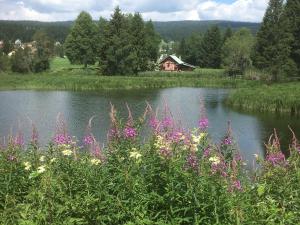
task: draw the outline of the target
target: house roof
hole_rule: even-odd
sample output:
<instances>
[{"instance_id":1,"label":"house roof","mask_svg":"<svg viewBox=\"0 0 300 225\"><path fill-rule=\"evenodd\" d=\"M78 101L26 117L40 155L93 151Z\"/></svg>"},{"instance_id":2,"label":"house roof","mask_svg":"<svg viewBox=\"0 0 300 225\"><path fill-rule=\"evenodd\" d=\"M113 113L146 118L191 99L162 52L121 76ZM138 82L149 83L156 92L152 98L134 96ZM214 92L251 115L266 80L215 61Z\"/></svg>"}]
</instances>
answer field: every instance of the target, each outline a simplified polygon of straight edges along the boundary
<instances>
[{"instance_id":1,"label":"house roof","mask_svg":"<svg viewBox=\"0 0 300 225\"><path fill-rule=\"evenodd\" d=\"M160 61L160 63L164 62L168 57L169 59L169 57L173 59L177 64L182 65L189 67L196 68L196 67L192 65L182 61L182 60L175 55L169 55L167 56Z\"/></svg>"}]
</instances>

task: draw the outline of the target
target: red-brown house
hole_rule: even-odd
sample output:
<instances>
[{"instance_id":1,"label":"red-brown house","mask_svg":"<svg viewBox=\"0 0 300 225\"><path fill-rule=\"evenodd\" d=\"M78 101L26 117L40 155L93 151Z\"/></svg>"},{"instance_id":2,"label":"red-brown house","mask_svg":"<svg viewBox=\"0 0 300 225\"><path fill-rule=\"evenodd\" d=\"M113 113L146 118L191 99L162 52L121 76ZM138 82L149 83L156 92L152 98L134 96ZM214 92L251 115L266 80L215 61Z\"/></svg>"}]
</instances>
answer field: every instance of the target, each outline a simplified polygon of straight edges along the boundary
<instances>
[{"instance_id":1,"label":"red-brown house","mask_svg":"<svg viewBox=\"0 0 300 225\"><path fill-rule=\"evenodd\" d=\"M176 56L174 55L169 55L161 60L159 64L160 64L160 70L163 71L193 71L196 67L190 64L184 62Z\"/></svg>"}]
</instances>

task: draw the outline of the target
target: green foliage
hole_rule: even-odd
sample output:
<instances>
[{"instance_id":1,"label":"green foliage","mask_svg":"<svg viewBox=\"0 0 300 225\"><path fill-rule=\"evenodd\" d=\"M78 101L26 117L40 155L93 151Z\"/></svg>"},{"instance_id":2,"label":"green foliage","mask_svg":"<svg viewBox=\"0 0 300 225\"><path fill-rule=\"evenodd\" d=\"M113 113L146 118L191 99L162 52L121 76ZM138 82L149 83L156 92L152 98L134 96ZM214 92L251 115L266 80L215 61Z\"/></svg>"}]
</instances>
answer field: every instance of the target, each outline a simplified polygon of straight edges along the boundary
<instances>
[{"instance_id":1,"label":"green foliage","mask_svg":"<svg viewBox=\"0 0 300 225\"><path fill-rule=\"evenodd\" d=\"M100 65L104 73L110 75L117 75L136 74L141 71L145 71L149 69L153 69L152 66L157 59L158 54L159 38L155 32L152 22L150 21L145 24L140 14L137 13L133 15L126 15L122 14L121 10L117 7L110 21L108 22L102 19L99 22L99 31L101 43L99 49Z\"/></svg>"},{"instance_id":2,"label":"green foliage","mask_svg":"<svg viewBox=\"0 0 300 225\"><path fill-rule=\"evenodd\" d=\"M0 51L0 72L4 72L8 70L9 70L10 64L9 58L8 57L5 53L1 51L1 48Z\"/></svg>"},{"instance_id":3,"label":"green foliage","mask_svg":"<svg viewBox=\"0 0 300 225\"><path fill-rule=\"evenodd\" d=\"M91 15L86 12L81 12L74 23L73 27L72 27L70 32L66 39L65 45L65 49L66 55L72 64L83 64L85 68L89 65L93 65L96 61L97 45L98 40L97 39L97 29L96 25L93 21Z\"/></svg>"},{"instance_id":4,"label":"green foliage","mask_svg":"<svg viewBox=\"0 0 300 225\"><path fill-rule=\"evenodd\" d=\"M288 73L292 73L295 67L294 63L289 59L290 52L291 48L290 44L291 42L291 35L285 30L288 26L287 21L284 16L284 0L270 0L267 10L264 17L263 22L260 29L257 34L257 40L255 48L255 53L253 58L255 66L260 69L266 69L273 76L273 80L277 81L281 79Z\"/></svg>"},{"instance_id":5,"label":"green foliage","mask_svg":"<svg viewBox=\"0 0 300 225\"><path fill-rule=\"evenodd\" d=\"M292 38L291 51L290 57L292 61L292 63L296 63L298 73L288 73L290 77L291 76L300 76L300 4L299 0L288 0L286 4L285 11L285 20L286 18L288 24L287 27L287 32L291 34Z\"/></svg>"},{"instance_id":6,"label":"green foliage","mask_svg":"<svg viewBox=\"0 0 300 225\"><path fill-rule=\"evenodd\" d=\"M222 38L220 30L218 26L213 26L204 34L203 39L201 44L200 53L198 56L199 58L199 64L201 67L208 68L220 68L221 64L221 58L222 42Z\"/></svg>"},{"instance_id":7,"label":"green foliage","mask_svg":"<svg viewBox=\"0 0 300 225\"><path fill-rule=\"evenodd\" d=\"M227 102L229 104L237 108L245 109L262 112L265 111L271 111L281 113L289 113L292 115L300 115L300 104L299 100L300 96L300 86L298 81L294 83L274 84L270 86L264 85L260 87L242 88L235 91L231 93Z\"/></svg>"},{"instance_id":8,"label":"green foliage","mask_svg":"<svg viewBox=\"0 0 300 225\"><path fill-rule=\"evenodd\" d=\"M299 165L300 160L299 143L294 134L290 149L291 155L287 160L280 151L277 135L267 144L266 159L256 157L260 169L255 173L247 173L244 167L245 162L241 159L235 146L224 141L221 143L229 149L234 149L235 155L225 160L217 145L212 142L209 135L205 129L178 132L173 120L168 125L163 121L170 121L170 117L154 118L155 112L148 109L152 126L150 139L144 143L140 134L141 128L148 118L144 116L135 121L130 115L127 121L116 117L116 112L112 108L111 117L111 127L116 132L111 132L107 144L102 149L92 134L88 134L84 145L70 138L66 130L62 134L58 131L54 138L46 149L40 150L37 139L33 139L28 147L23 146L20 136L11 136L7 145L0 147L0 224L183 224L223 225L240 224L278 224L293 225L299 222L299 184L300 180ZM126 136L127 128L134 130L134 135Z\"/></svg>"},{"instance_id":9,"label":"green foliage","mask_svg":"<svg viewBox=\"0 0 300 225\"><path fill-rule=\"evenodd\" d=\"M11 60L11 69L13 72L24 73L28 73L32 71L32 57L31 50L27 48L23 49L21 48L17 48L19 49L16 49L14 54L12 55Z\"/></svg>"},{"instance_id":10,"label":"green foliage","mask_svg":"<svg viewBox=\"0 0 300 225\"><path fill-rule=\"evenodd\" d=\"M50 57L53 51L53 44L47 35L44 31L38 31L34 34L33 39L35 42L36 51L33 54L33 58L32 67L33 72L38 73L46 70L50 68Z\"/></svg>"},{"instance_id":11,"label":"green foliage","mask_svg":"<svg viewBox=\"0 0 300 225\"><path fill-rule=\"evenodd\" d=\"M243 75L245 72L247 68L251 67L252 63L251 59L252 49L254 45L254 39L250 31L246 29L242 29L238 31L233 35L233 36L227 39L223 47L222 51L222 55L223 65L226 69L229 75Z\"/></svg>"}]
</instances>

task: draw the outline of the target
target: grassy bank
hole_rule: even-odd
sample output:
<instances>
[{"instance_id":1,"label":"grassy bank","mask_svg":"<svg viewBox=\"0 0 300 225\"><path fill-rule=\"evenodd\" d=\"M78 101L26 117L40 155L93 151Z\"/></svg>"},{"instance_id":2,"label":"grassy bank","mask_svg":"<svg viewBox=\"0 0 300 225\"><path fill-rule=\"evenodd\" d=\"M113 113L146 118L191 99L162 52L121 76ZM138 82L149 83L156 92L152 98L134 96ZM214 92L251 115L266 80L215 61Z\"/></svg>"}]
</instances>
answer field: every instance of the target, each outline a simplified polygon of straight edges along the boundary
<instances>
[{"instance_id":1,"label":"grassy bank","mask_svg":"<svg viewBox=\"0 0 300 225\"><path fill-rule=\"evenodd\" d=\"M65 59L55 58L51 64L51 70L40 74L0 74L0 89L4 90L15 89L36 89L59 90L89 90L122 89L160 88L184 86L187 87L211 87L232 88L253 86L258 85L258 82L228 78L223 76L224 72L223 70L206 69L198 69L193 72L171 73L165 72L148 72L137 75L119 76L104 76L100 75L99 69L95 66L90 67L86 70L82 69L82 66L72 65Z\"/></svg>"},{"instance_id":2,"label":"grassy bank","mask_svg":"<svg viewBox=\"0 0 300 225\"><path fill-rule=\"evenodd\" d=\"M76 72L72 71L69 73L60 74L56 73L47 73L35 75L34 74L28 75L18 75L14 74L4 75L0 75L0 89L4 90L15 89L31 89L62 90L93 90L118 89L130 89L153 88L158 88L177 87L181 86L188 87L210 87L231 88L255 86L258 85L258 82L248 81L239 79L219 78L200 78L188 77L190 78L182 77L179 73L177 77L162 77L164 76L157 77L151 76L147 77L125 76L102 76L90 74L88 75L84 75L79 71Z\"/></svg>"},{"instance_id":3,"label":"grassy bank","mask_svg":"<svg viewBox=\"0 0 300 225\"><path fill-rule=\"evenodd\" d=\"M121 123L111 113L112 128L107 146L102 149L91 133L86 134L83 143L71 138L60 122L50 146L43 150L39 149L37 130L33 130L31 145L25 148L21 133L11 136L7 145L0 145L0 224L131 224L168 225L175 224L186 225L190 224L217 225L248 224L280 224L291 225L298 224L300 215L299 207L300 157L299 143L295 138L291 146L291 155L288 161L280 151L279 143L277 138L267 146L266 160L257 156L257 161L260 165L260 173L250 175L245 169L245 163L240 156L230 132L224 138L221 143L212 143L206 130L208 123L205 117L200 120L198 129L191 132L185 129L180 130L170 117L163 117L160 121L150 116L150 125L153 132L150 142L143 143L139 128L142 120L135 121L130 118Z\"/></svg>"},{"instance_id":4,"label":"grassy bank","mask_svg":"<svg viewBox=\"0 0 300 225\"><path fill-rule=\"evenodd\" d=\"M296 82L292 83L288 83L268 85L263 85L255 87L247 88L242 88L232 91L227 101L229 105L240 109L257 111L260 112L268 111L282 113L289 113L293 115L300 115L300 82Z\"/></svg>"}]
</instances>

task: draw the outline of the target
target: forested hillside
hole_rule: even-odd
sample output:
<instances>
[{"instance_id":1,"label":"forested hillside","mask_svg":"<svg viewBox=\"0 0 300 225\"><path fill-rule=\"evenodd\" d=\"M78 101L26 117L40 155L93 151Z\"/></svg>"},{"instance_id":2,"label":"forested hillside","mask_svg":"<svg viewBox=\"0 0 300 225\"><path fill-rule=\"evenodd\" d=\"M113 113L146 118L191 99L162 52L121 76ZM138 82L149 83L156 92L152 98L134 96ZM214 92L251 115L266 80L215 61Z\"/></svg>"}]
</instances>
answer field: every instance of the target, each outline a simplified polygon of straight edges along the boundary
<instances>
[{"instance_id":1,"label":"forested hillside","mask_svg":"<svg viewBox=\"0 0 300 225\"><path fill-rule=\"evenodd\" d=\"M0 39L6 39L13 40L20 39L24 42L30 41L35 31L40 29L44 29L49 36L51 38L58 41L63 42L65 39L73 22L72 21L58 22L49 22L27 21L0 21ZM224 21L173 21L171 22L153 22L156 31L160 34L163 39L168 40L172 40L176 41L180 40L189 36L195 32L203 32L207 30L210 26L214 25L218 25L220 29L224 29L230 27L235 30L240 28L245 27L255 32L259 29L259 23L240 22Z\"/></svg>"}]
</instances>

